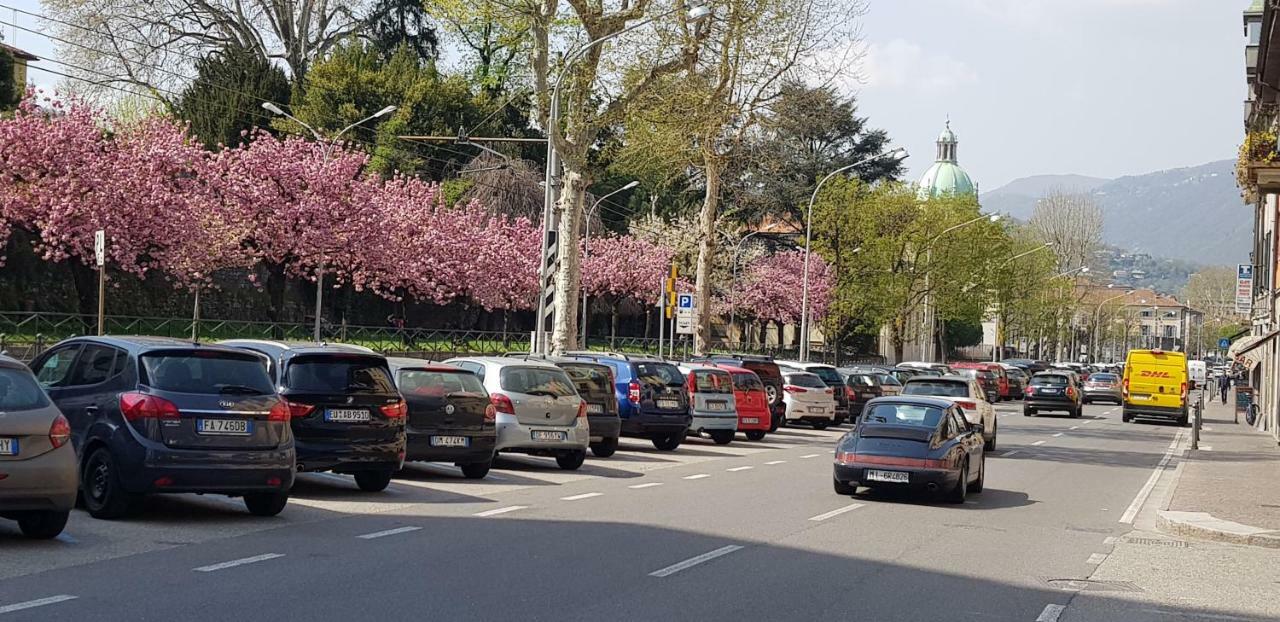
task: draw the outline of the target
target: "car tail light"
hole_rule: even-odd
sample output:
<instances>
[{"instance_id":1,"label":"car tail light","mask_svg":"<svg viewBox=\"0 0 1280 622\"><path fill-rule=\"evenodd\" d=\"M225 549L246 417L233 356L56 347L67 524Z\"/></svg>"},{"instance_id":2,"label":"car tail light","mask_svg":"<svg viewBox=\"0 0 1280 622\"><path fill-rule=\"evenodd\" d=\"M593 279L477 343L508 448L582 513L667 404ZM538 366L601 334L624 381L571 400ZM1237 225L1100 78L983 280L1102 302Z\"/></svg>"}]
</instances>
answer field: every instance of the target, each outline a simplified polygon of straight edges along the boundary
<instances>
[{"instance_id":1,"label":"car tail light","mask_svg":"<svg viewBox=\"0 0 1280 622\"><path fill-rule=\"evenodd\" d=\"M507 395L499 393L495 393L491 395L491 403L497 413L501 413L514 415L515 413L513 402Z\"/></svg>"},{"instance_id":2,"label":"car tail light","mask_svg":"<svg viewBox=\"0 0 1280 622\"><path fill-rule=\"evenodd\" d=\"M286 402L282 401L278 401L269 411L267 420L273 422L286 422L290 420L291 416L291 412L290 405Z\"/></svg>"},{"instance_id":3,"label":"car tail light","mask_svg":"<svg viewBox=\"0 0 1280 622\"><path fill-rule=\"evenodd\" d=\"M584 400L580 400L580 401L577 413L577 418L582 419L587 417L587 413L588 411L587 406L587 402Z\"/></svg>"},{"instance_id":4,"label":"car tail light","mask_svg":"<svg viewBox=\"0 0 1280 622\"><path fill-rule=\"evenodd\" d=\"M690 373L686 380L686 390L691 394L692 394L697 392L696 388L695 375L694 373Z\"/></svg>"},{"instance_id":5,"label":"car tail light","mask_svg":"<svg viewBox=\"0 0 1280 622\"><path fill-rule=\"evenodd\" d=\"M497 409L493 403L489 403L486 407L484 414L484 423L494 423L496 420Z\"/></svg>"},{"instance_id":6,"label":"car tail light","mask_svg":"<svg viewBox=\"0 0 1280 622\"><path fill-rule=\"evenodd\" d=\"M628 401L634 404L639 404L641 400L641 389L638 381L632 380L628 386L628 393L627 397Z\"/></svg>"},{"instance_id":7,"label":"car tail light","mask_svg":"<svg viewBox=\"0 0 1280 622\"><path fill-rule=\"evenodd\" d=\"M1034 390L1032 386L1027 386L1024 391L1025 395L1030 396L1034 394Z\"/></svg>"},{"instance_id":8,"label":"car tail light","mask_svg":"<svg viewBox=\"0 0 1280 622\"><path fill-rule=\"evenodd\" d=\"M854 399L856 394L853 389L849 387L845 387L845 394L847 399Z\"/></svg>"},{"instance_id":9,"label":"car tail light","mask_svg":"<svg viewBox=\"0 0 1280 622\"><path fill-rule=\"evenodd\" d=\"M800 387L792 385L784 385L783 390L788 393L806 393L807 389Z\"/></svg>"},{"instance_id":10,"label":"car tail light","mask_svg":"<svg viewBox=\"0 0 1280 622\"><path fill-rule=\"evenodd\" d=\"M119 399L121 412L127 421L136 421L146 419L167 419L171 420L180 418L179 410L176 405L165 399L139 392L127 392L121 394Z\"/></svg>"},{"instance_id":11,"label":"car tail light","mask_svg":"<svg viewBox=\"0 0 1280 622\"><path fill-rule=\"evenodd\" d=\"M282 480L278 477L273 476L267 478L266 483L269 487L280 487L282 484Z\"/></svg>"},{"instance_id":12,"label":"car tail light","mask_svg":"<svg viewBox=\"0 0 1280 622\"><path fill-rule=\"evenodd\" d=\"M1124 378L1122 386L1122 394L1126 399L1129 395L1129 378Z\"/></svg>"},{"instance_id":13,"label":"car tail light","mask_svg":"<svg viewBox=\"0 0 1280 622\"><path fill-rule=\"evenodd\" d=\"M304 418L314 411L316 407L314 405L286 402L291 418Z\"/></svg>"},{"instance_id":14,"label":"car tail light","mask_svg":"<svg viewBox=\"0 0 1280 622\"><path fill-rule=\"evenodd\" d=\"M1184 401L1187 396L1187 382L1182 382L1180 386L1180 394Z\"/></svg>"},{"instance_id":15,"label":"car tail light","mask_svg":"<svg viewBox=\"0 0 1280 622\"><path fill-rule=\"evenodd\" d=\"M68 420L63 415L59 414L52 423L49 433L49 439L54 449L59 448L67 443L70 438L71 432Z\"/></svg>"},{"instance_id":16,"label":"car tail light","mask_svg":"<svg viewBox=\"0 0 1280 622\"><path fill-rule=\"evenodd\" d=\"M849 464L855 461L857 456L855 452L838 451L836 455L835 461L840 464Z\"/></svg>"},{"instance_id":17,"label":"car tail light","mask_svg":"<svg viewBox=\"0 0 1280 622\"><path fill-rule=\"evenodd\" d=\"M406 417L408 411L407 404L404 400L400 400L394 403L382 405L380 409L384 416L390 419L402 419Z\"/></svg>"},{"instance_id":18,"label":"car tail light","mask_svg":"<svg viewBox=\"0 0 1280 622\"><path fill-rule=\"evenodd\" d=\"M153 485L157 487L168 487L174 485L174 478L166 476L163 476L158 478L153 481Z\"/></svg>"},{"instance_id":19,"label":"car tail light","mask_svg":"<svg viewBox=\"0 0 1280 622\"><path fill-rule=\"evenodd\" d=\"M976 402L968 400L957 400L956 403L959 406L964 409L971 410L976 410L977 406Z\"/></svg>"},{"instance_id":20,"label":"car tail light","mask_svg":"<svg viewBox=\"0 0 1280 622\"><path fill-rule=\"evenodd\" d=\"M1075 391L1074 387L1068 386L1065 392L1068 397L1073 398L1075 397Z\"/></svg>"},{"instance_id":21,"label":"car tail light","mask_svg":"<svg viewBox=\"0 0 1280 622\"><path fill-rule=\"evenodd\" d=\"M829 395L833 395L833 390L832 388L828 388L824 390L824 393Z\"/></svg>"}]
</instances>

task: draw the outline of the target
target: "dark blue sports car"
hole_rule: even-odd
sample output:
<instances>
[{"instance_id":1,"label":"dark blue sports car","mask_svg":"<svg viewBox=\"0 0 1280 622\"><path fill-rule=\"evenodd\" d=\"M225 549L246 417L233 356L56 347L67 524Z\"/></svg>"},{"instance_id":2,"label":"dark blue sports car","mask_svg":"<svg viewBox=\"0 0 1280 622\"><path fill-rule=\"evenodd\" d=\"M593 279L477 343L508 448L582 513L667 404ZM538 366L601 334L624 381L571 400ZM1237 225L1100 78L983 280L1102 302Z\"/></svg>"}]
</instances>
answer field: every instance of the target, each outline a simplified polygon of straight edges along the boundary
<instances>
[{"instance_id":1,"label":"dark blue sports car","mask_svg":"<svg viewBox=\"0 0 1280 622\"><path fill-rule=\"evenodd\" d=\"M926 397L899 396L879 398L869 401L857 426L838 441L834 467L834 490L839 495L855 495L858 487L895 488L944 493L951 502L962 503L968 492L982 492L985 473L982 425L969 423L958 406L950 400Z\"/></svg>"}]
</instances>

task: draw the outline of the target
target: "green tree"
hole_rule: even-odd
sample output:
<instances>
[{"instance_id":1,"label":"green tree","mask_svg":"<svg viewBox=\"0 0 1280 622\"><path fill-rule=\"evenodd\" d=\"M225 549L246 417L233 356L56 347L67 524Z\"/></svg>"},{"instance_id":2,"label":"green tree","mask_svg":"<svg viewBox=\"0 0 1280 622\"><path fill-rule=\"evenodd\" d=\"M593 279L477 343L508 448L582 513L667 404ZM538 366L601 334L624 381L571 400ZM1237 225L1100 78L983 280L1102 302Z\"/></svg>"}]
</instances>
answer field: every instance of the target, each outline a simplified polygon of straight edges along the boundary
<instances>
[{"instance_id":1,"label":"green tree","mask_svg":"<svg viewBox=\"0 0 1280 622\"><path fill-rule=\"evenodd\" d=\"M255 127L269 127L273 116L261 107L262 102L273 102L283 106L290 100L290 85L284 71L255 52L237 47L231 47L210 53L198 62L196 78L183 91L175 107L176 114L191 124L192 133L208 146L224 145L232 146L240 143L245 132Z\"/></svg>"},{"instance_id":2,"label":"green tree","mask_svg":"<svg viewBox=\"0 0 1280 622\"><path fill-rule=\"evenodd\" d=\"M366 20L367 28L366 36L383 56L390 56L402 45L406 45L415 52L420 59L436 59L438 52L438 39L436 31L424 6L422 0L378 0L372 8Z\"/></svg>"},{"instance_id":3,"label":"green tree","mask_svg":"<svg viewBox=\"0 0 1280 622\"><path fill-rule=\"evenodd\" d=\"M6 112L14 109L20 100L21 96L21 85L16 84L14 80L14 69L15 61L13 57L8 51L0 49L0 112Z\"/></svg>"}]
</instances>

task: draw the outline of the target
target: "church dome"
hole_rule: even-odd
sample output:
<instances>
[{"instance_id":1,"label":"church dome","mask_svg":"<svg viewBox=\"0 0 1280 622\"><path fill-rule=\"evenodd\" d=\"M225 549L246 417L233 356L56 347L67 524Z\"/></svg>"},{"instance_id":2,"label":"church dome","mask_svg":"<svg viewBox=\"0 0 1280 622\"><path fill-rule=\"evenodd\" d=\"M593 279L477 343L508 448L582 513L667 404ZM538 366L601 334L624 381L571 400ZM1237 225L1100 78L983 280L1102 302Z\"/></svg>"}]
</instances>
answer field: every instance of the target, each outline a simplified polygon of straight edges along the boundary
<instances>
[{"instance_id":1,"label":"church dome","mask_svg":"<svg viewBox=\"0 0 1280 622\"><path fill-rule=\"evenodd\" d=\"M967 173L957 162L957 151L958 141L948 122L937 140L937 157L935 162L925 173L918 182L919 194L923 198L951 195L972 195L977 193L977 187Z\"/></svg>"}]
</instances>

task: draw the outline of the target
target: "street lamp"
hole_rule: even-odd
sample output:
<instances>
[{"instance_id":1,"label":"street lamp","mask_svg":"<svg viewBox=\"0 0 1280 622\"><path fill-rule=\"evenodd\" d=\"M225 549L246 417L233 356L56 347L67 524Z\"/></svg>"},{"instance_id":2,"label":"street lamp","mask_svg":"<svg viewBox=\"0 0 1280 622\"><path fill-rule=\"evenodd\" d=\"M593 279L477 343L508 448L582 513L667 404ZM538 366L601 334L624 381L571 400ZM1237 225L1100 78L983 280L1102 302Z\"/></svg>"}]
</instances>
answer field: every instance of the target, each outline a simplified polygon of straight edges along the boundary
<instances>
[{"instance_id":1,"label":"street lamp","mask_svg":"<svg viewBox=\"0 0 1280 622\"><path fill-rule=\"evenodd\" d=\"M834 176L847 170L878 159L887 157L900 161L909 156L905 148L899 147L892 150L880 153L841 167L829 173L819 181L811 196L806 213L805 253L804 258L802 282L801 339L799 357L800 362L808 362L810 336L809 331L808 296L809 282L809 271L811 248L812 214L817 195L824 184Z\"/></svg>"},{"instance_id":2,"label":"street lamp","mask_svg":"<svg viewBox=\"0 0 1280 622\"><path fill-rule=\"evenodd\" d=\"M548 277L548 254L551 242L549 235L553 217L560 163L552 132L559 133L560 111L560 90L571 66L588 51L599 44L635 30L683 9L691 22L699 22L711 15L712 11L707 5L700 2L696 4L680 5L654 16L639 21L614 33L603 35L569 52L562 62L561 70L554 83L548 112L547 135L547 159L544 186L544 209L542 219L542 233L539 274L539 299L534 336L531 352L545 354L547 350L544 320L547 313L547 299L544 290Z\"/></svg>"},{"instance_id":3,"label":"street lamp","mask_svg":"<svg viewBox=\"0 0 1280 622\"><path fill-rule=\"evenodd\" d=\"M933 357L933 342L935 322L931 310L931 295L929 291L930 286L932 245L948 233L981 221L985 219L993 223L997 222L1001 217L998 213L989 215L981 215L969 220L947 228L929 240L925 245L926 258L925 287L926 291L923 306L922 328L927 341L922 346L921 358L929 363Z\"/></svg>"},{"instance_id":4,"label":"street lamp","mask_svg":"<svg viewBox=\"0 0 1280 622\"><path fill-rule=\"evenodd\" d=\"M316 129L292 115L285 112L275 104L269 101L262 103L262 107L271 113L288 118L310 131L318 143L325 143L322 164L327 164L331 154L333 146L337 144L337 139L350 130L368 121L387 115L396 110L396 106L390 105L367 117L345 127L327 140ZM315 318L313 334L313 338L317 343L321 342L322 293L325 257L323 247L321 253L316 272Z\"/></svg>"},{"instance_id":5,"label":"street lamp","mask_svg":"<svg viewBox=\"0 0 1280 622\"><path fill-rule=\"evenodd\" d=\"M579 270L585 273L585 261L590 255L589 247L591 228L591 222L596 210L607 198L624 191L637 187L641 183L637 179L623 186L598 198L592 205L587 214L586 223L586 230L584 238L584 261ZM582 325L581 329L582 341L582 347L586 348L588 307L588 295L583 291L582 298Z\"/></svg>"},{"instance_id":6,"label":"street lamp","mask_svg":"<svg viewBox=\"0 0 1280 622\"><path fill-rule=\"evenodd\" d=\"M1100 302L1095 309L1093 327L1090 343L1090 357L1097 357L1098 339L1098 333L1100 322L1100 314L1102 307L1109 302L1123 298L1133 293L1136 290L1128 289L1122 294L1105 299ZM1108 289L1113 288L1115 284L1109 284ZM1096 359L1091 362L1097 362Z\"/></svg>"}]
</instances>

